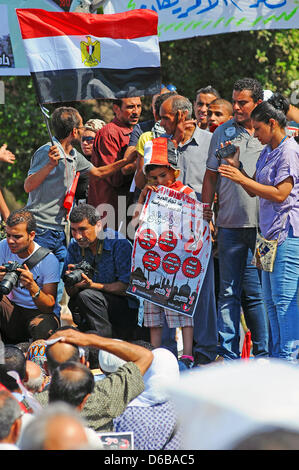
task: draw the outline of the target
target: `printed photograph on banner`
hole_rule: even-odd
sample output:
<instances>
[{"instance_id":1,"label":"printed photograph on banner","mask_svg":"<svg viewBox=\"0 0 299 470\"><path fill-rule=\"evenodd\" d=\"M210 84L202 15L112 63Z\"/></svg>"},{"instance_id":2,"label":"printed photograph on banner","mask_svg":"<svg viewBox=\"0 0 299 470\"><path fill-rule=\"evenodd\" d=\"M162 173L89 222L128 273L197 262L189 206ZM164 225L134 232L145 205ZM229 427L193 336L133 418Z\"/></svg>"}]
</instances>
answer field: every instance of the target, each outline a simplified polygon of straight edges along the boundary
<instances>
[{"instance_id":1,"label":"printed photograph on banner","mask_svg":"<svg viewBox=\"0 0 299 470\"><path fill-rule=\"evenodd\" d=\"M0 39L0 76L1 74L1 68L14 68L15 66L14 57L12 47L10 31L9 29L7 5L0 5L0 16L1 20Z\"/></svg>"},{"instance_id":2,"label":"printed photograph on banner","mask_svg":"<svg viewBox=\"0 0 299 470\"><path fill-rule=\"evenodd\" d=\"M71 5L72 7L73 0L48 0L46 1L50 4L49 5L53 4L58 6L61 10L66 12L70 11Z\"/></svg>"},{"instance_id":3,"label":"printed photograph on banner","mask_svg":"<svg viewBox=\"0 0 299 470\"><path fill-rule=\"evenodd\" d=\"M26 8L43 9L49 11L54 11L64 13L76 11L84 12L89 10L90 4L90 0L5 0L0 0L0 51L1 63L0 68L1 70L0 75L5 76L30 76L29 66L24 47L16 12L16 8ZM9 42L8 51L11 51L11 57L3 46L2 36L7 36L8 24L9 26ZM6 54L3 61L3 50ZM7 56L10 60L8 64Z\"/></svg>"},{"instance_id":4,"label":"printed photograph on banner","mask_svg":"<svg viewBox=\"0 0 299 470\"><path fill-rule=\"evenodd\" d=\"M140 224L134 238L130 283L127 292L141 298L145 299L158 305L191 317L193 316L206 271L211 251L211 237L208 223L203 218L203 205L186 194L160 186L157 192L149 192L140 217Z\"/></svg>"},{"instance_id":5,"label":"printed photograph on banner","mask_svg":"<svg viewBox=\"0 0 299 470\"><path fill-rule=\"evenodd\" d=\"M134 450L134 436L132 432L123 433L121 432L111 432L107 433L99 433L97 434L103 446L103 450Z\"/></svg>"}]
</instances>

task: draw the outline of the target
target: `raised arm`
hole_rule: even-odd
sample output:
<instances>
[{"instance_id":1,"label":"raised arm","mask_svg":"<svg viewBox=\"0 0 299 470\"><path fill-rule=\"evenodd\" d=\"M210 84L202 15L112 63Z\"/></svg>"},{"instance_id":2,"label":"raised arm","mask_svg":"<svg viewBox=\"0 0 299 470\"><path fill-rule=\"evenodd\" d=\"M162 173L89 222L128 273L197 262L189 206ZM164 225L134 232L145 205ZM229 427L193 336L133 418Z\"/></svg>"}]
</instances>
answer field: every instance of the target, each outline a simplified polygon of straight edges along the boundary
<instances>
[{"instance_id":1,"label":"raised arm","mask_svg":"<svg viewBox=\"0 0 299 470\"><path fill-rule=\"evenodd\" d=\"M94 176L100 178L100 179L108 177L115 173L123 168L128 165L133 164L136 158L136 154L133 152L124 157L123 159L116 161L113 163L98 167L93 166L90 171L89 173Z\"/></svg>"},{"instance_id":2,"label":"raised arm","mask_svg":"<svg viewBox=\"0 0 299 470\"><path fill-rule=\"evenodd\" d=\"M118 341L110 338L106 338L93 334L89 334L70 329L57 332L50 338L53 339L58 337L62 337L61 341L79 346L89 346L109 352L128 362L131 361L138 367L143 376L152 363L153 356L152 352L141 346L129 343L125 341Z\"/></svg>"},{"instance_id":3,"label":"raised arm","mask_svg":"<svg viewBox=\"0 0 299 470\"><path fill-rule=\"evenodd\" d=\"M237 169L229 165L221 165L218 170L221 175L228 178L236 183L241 185L248 194L258 196L271 201L280 203L284 201L289 195L293 187L293 178L288 176L285 180L274 186L270 185L264 185L255 181L255 176L252 178L248 177L244 172Z\"/></svg>"}]
</instances>

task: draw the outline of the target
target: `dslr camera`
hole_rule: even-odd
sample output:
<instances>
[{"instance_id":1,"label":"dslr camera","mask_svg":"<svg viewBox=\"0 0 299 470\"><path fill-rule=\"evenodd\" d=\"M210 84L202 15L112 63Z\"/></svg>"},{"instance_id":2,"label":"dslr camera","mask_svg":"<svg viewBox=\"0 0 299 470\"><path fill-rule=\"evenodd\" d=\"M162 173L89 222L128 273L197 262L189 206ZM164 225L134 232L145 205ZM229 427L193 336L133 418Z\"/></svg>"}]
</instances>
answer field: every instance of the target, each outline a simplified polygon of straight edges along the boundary
<instances>
[{"instance_id":1,"label":"dslr camera","mask_svg":"<svg viewBox=\"0 0 299 470\"><path fill-rule=\"evenodd\" d=\"M216 158L221 162L222 159L226 158L235 153L237 149L236 149L235 145L231 144L217 150L215 153Z\"/></svg>"},{"instance_id":2,"label":"dslr camera","mask_svg":"<svg viewBox=\"0 0 299 470\"><path fill-rule=\"evenodd\" d=\"M73 286L77 283L81 281L82 277L82 273L84 273L87 277L91 278L93 275L95 271L93 267L87 262L87 261L83 260L81 262L77 264L71 269L69 273L65 273L64 277L63 275L63 280L66 286L67 287L71 287Z\"/></svg>"},{"instance_id":3,"label":"dslr camera","mask_svg":"<svg viewBox=\"0 0 299 470\"><path fill-rule=\"evenodd\" d=\"M20 276L21 274L17 269L19 268L24 269L24 266L15 261L13 262L7 263L2 266L5 268L6 273L0 283L0 297L1 299L3 295L8 295L11 291L17 284Z\"/></svg>"}]
</instances>

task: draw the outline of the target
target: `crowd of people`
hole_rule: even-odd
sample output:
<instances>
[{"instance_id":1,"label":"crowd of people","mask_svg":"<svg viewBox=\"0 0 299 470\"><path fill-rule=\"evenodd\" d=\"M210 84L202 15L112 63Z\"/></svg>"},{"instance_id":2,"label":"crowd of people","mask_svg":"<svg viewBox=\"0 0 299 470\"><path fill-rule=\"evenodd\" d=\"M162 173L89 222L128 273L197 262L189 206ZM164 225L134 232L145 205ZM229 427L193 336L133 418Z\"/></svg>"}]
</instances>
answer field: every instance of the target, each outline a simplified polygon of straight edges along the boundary
<instances>
[{"instance_id":1,"label":"crowd of people","mask_svg":"<svg viewBox=\"0 0 299 470\"><path fill-rule=\"evenodd\" d=\"M179 94L174 86L162 87L160 93L152 97L152 119L141 122L142 102L140 97L124 98L113 101L114 119L109 123L97 118L85 122L74 107L59 106L52 115L53 142L47 143L35 151L23 186L29 198L26 206L10 213L0 191L0 212L6 226L6 236L0 243L0 449L49 450L103 448L98 434L108 432L133 432L134 448L142 450L179 450L185 445L176 409L166 386L211 365L223 366L241 357L241 316L251 334L251 356L253 360L274 358L296 365L299 342L299 315L298 292L299 266L299 151L297 136L288 133L288 121L299 122L299 111L282 94L266 92L258 80L245 77L233 83L232 101L222 98L215 88L207 86L196 91L194 102ZM156 191L160 185L182 192L204 204L203 217L209 224L213 240L213 246L193 318L127 294L131 272L132 244L143 205L149 191ZM61 312L63 298L67 299L72 324L64 324ZM0 149L0 161L14 163L15 156L3 145ZM182 333L182 346L178 342L178 332ZM73 197L71 207L65 202Z\"/></svg>"}]
</instances>

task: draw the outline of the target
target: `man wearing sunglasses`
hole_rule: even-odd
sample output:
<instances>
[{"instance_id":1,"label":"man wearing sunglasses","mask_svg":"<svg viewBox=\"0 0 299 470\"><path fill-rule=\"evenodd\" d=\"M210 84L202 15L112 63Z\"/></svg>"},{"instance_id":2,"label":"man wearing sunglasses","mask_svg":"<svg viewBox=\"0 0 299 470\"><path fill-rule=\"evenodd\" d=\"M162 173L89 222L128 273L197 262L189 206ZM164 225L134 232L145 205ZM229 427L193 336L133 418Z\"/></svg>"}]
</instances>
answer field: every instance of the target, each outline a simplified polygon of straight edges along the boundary
<instances>
[{"instance_id":1,"label":"man wearing sunglasses","mask_svg":"<svg viewBox=\"0 0 299 470\"><path fill-rule=\"evenodd\" d=\"M106 124L105 121L98 119L90 119L85 123L81 141L81 146L82 152L87 160L91 161L93 146L98 129L99 130ZM89 177L88 173L80 174L75 195L75 199L77 204L80 202L86 203L88 197Z\"/></svg>"}]
</instances>

